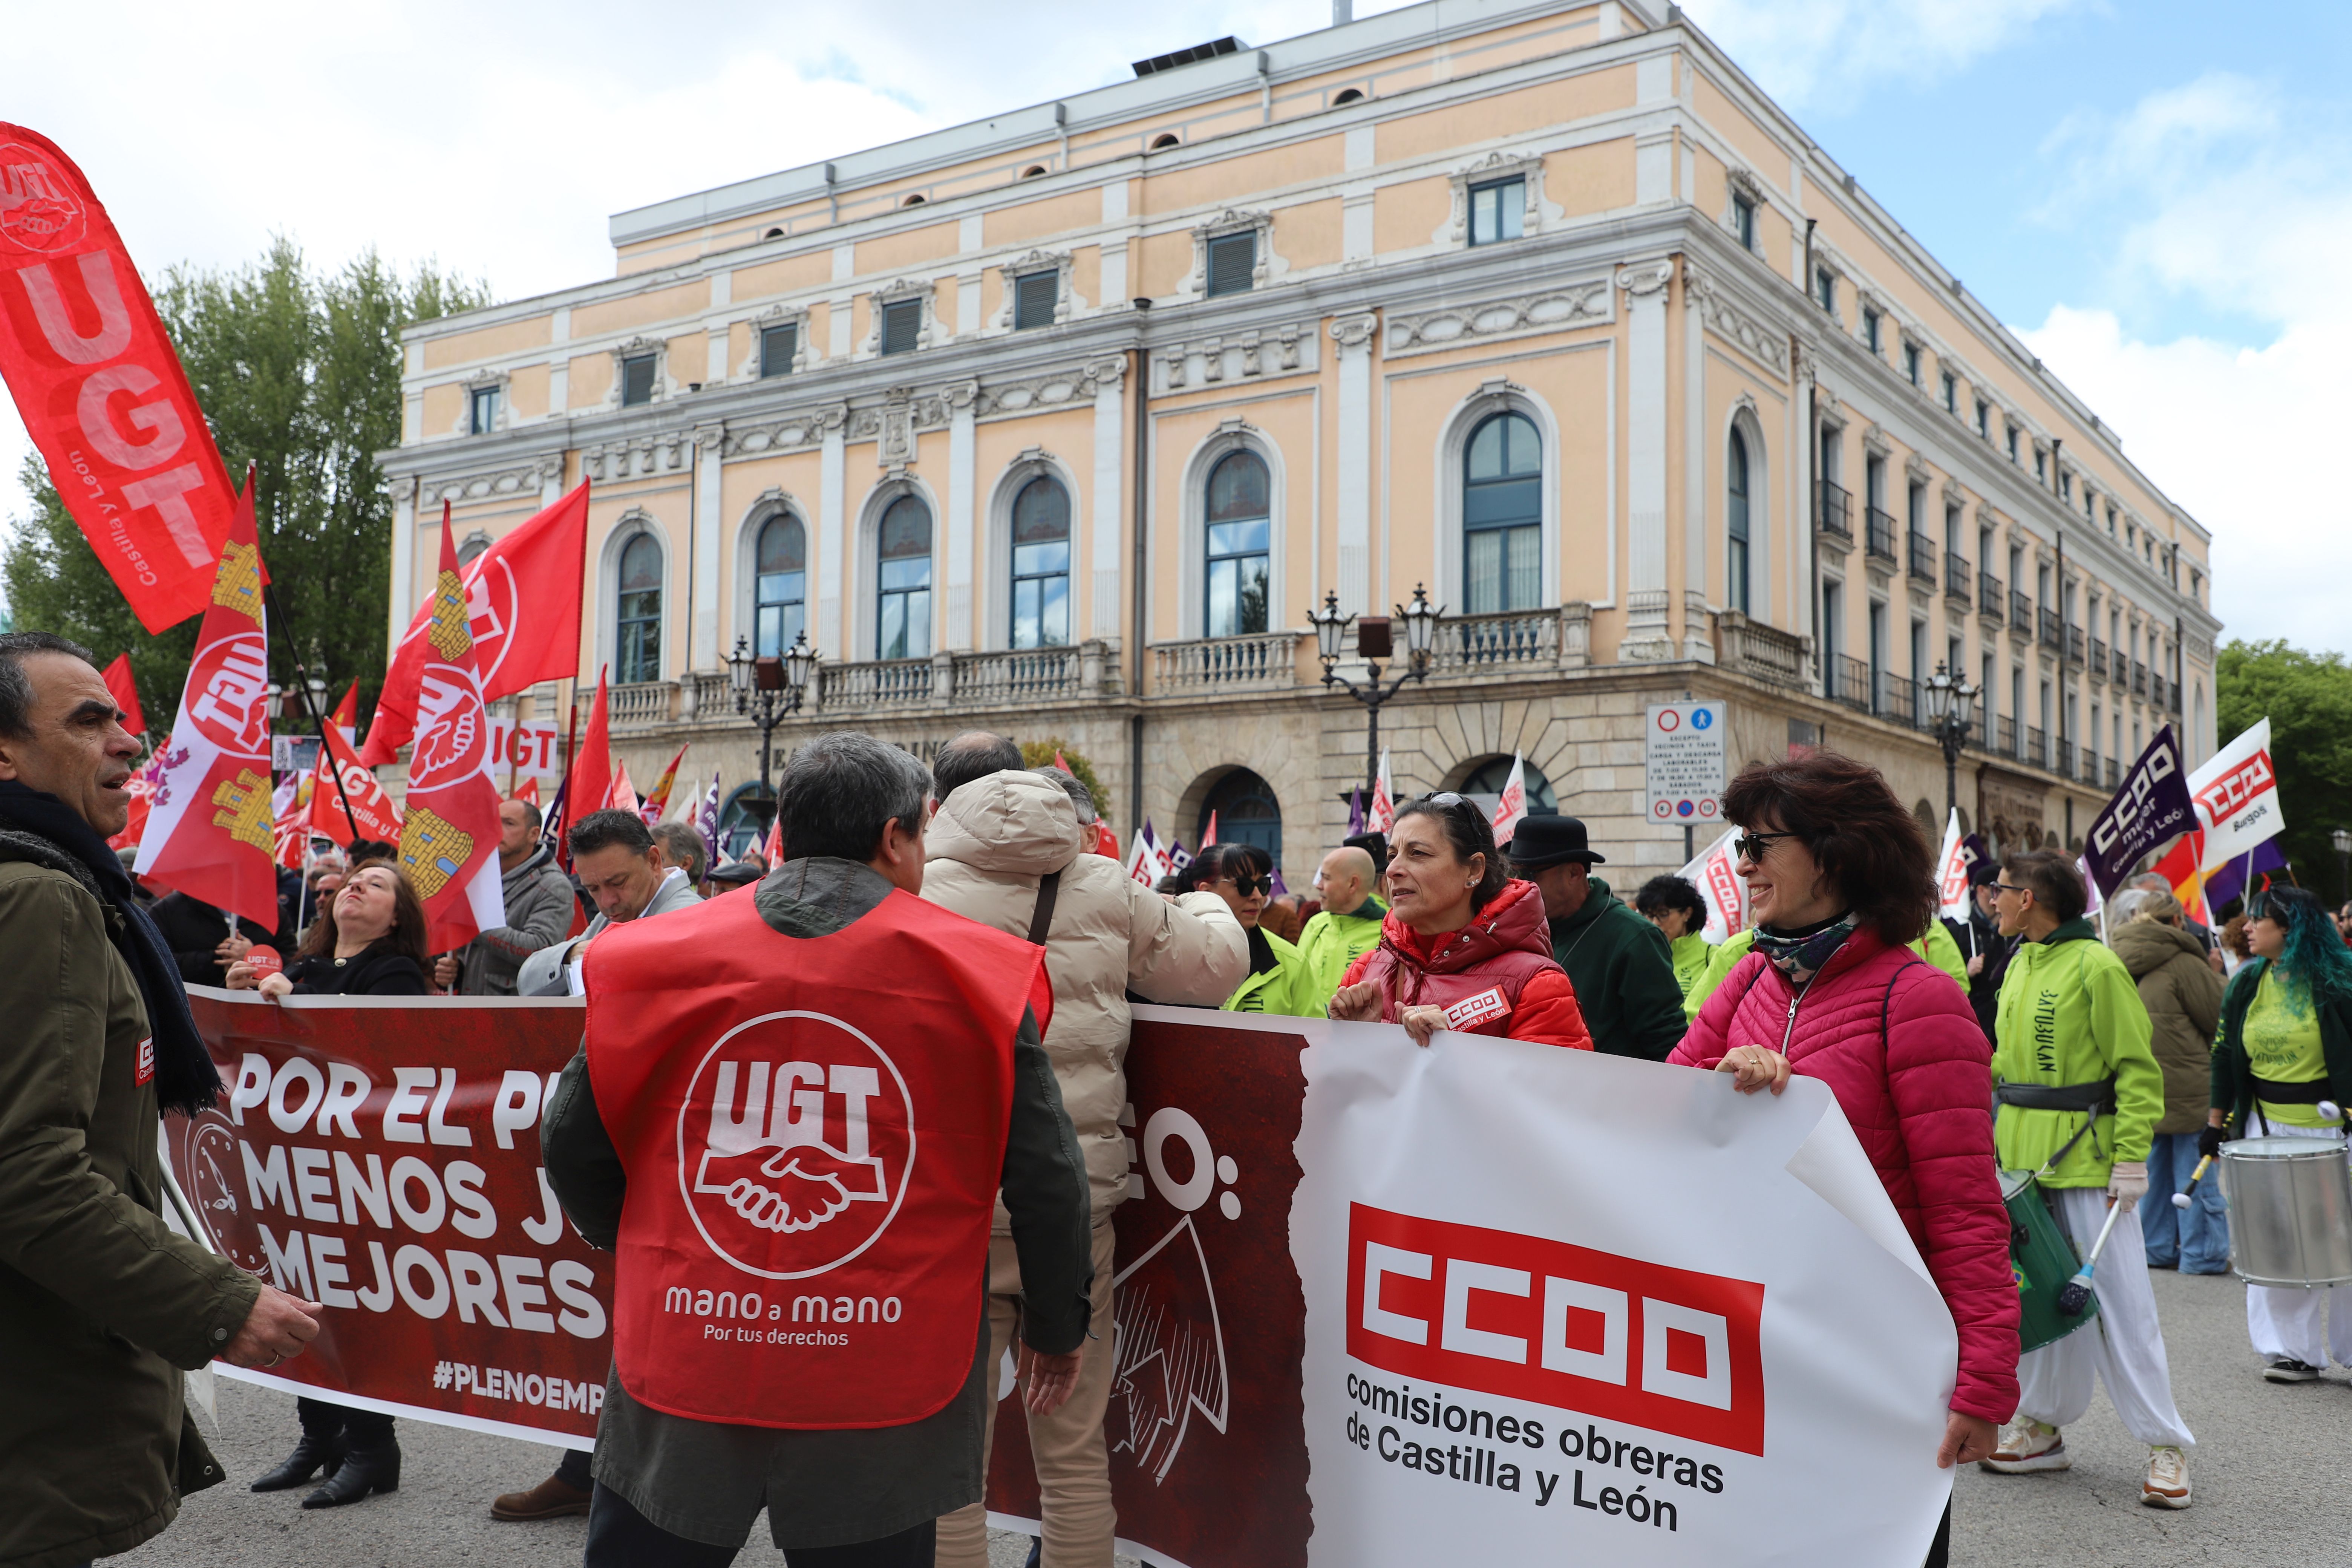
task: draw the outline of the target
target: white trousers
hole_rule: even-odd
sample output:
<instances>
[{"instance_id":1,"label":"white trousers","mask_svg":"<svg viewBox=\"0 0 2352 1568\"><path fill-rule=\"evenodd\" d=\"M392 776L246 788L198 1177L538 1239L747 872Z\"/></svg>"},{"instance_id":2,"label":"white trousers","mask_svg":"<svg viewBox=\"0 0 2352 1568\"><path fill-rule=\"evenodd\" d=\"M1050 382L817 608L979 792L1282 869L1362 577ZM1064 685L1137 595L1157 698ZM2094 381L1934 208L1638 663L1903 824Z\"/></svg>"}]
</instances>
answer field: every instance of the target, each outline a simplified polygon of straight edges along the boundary
<instances>
[{"instance_id":1,"label":"white trousers","mask_svg":"<svg viewBox=\"0 0 2352 1568\"><path fill-rule=\"evenodd\" d=\"M2174 1406L2165 1351L2145 1258L2144 1240L2134 1215L2126 1213L2112 1229L2092 1280L2099 1313L2090 1325L2021 1357L2019 1416L2062 1427L2078 1421L2088 1409L2096 1373L2127 1432L2140 1443L2190 1448L2195 1441ZM2109 1208L2102 1188L2061 1188L2049 1191L2057 1222L2082 1256L2095 1242Z\"/></svg>"},{"instance_id":2,"label":"white trousers","mask_svg":"<svg viewBox=\"0 0 2352 1568\"><path fill-rule=\"evenodd\" d=\"M2352 1286L2315 1289L2282 1288L2250 1285L2246 1287L2248 1328L2253 1350L2266 1360L2293 1359L2315 1367L2326 1367L2332 1352L2335 1362L2352 1366ZM2336 1128L2305 1128L2281 1124L2263 1118L2263 1132L2267 1136L2331 1138L2339 1135Z\"/></svg>"}]
</instances>

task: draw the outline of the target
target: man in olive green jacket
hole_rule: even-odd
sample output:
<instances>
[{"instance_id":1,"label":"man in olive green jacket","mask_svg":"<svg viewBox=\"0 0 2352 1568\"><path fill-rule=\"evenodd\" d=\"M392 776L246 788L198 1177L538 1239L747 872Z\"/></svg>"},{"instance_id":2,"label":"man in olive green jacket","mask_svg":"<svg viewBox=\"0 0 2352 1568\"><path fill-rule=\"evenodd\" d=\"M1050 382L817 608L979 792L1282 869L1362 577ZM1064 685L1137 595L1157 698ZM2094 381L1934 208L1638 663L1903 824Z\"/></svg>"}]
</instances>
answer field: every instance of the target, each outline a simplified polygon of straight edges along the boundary
<instances>
[{"instance_id":1,"label":"man in olive green jacket","mask_svg":"<svg viewBox=\"0 0 2352 1568\"><path fill-rule=\"evenodd\" d=\"M1349 846L1332 850L1323 858L1316 881L1324 907L1304 925L1297 944L1318 1000L1327 1006L1353 962L1379 943L1386 909L1372 894L1375 875L1370 855L1360 847Z\"/></svg>"},{"instance_id":2,"label":"man in olive green jacket","mask_svg":"<svg viewBox=\"0 0 2352 1568\"><path fill-rule=\"evenodd\" d=\"M1590 868L1606 860L1588 848L1585 826L1575 817L1538 814L1520 821L1507 850L1513 877L1537 884L1544 898L1554 956L1566 971L1597 1051L1662 1062L1680 1041L1686 1028L1682 987L1675 978L1670 946L1663 932L1614 896L1606 881L1590 875Z\"/></svg>"},{"instance_id":3,"label":"man in olive green jacket","mask_svg":"<svg viewBox=\"0 0 2352 1568\"><path fill-rule=\"evenodd\" d=\"M170 1524L184 1493L221 1480L221 1470L184 1415L181 1373L218 1357L247 1365L274 1365L316 1334L319 1308L278 1292L166 1227L158 1148L160 1106L207 1104L219 1084L191 1021L167 946L133 901L130 879L104 842L128 817L126 784L138 747L87 651L46 633L0 635L0 1340L10 1360L0 1399L0 1563L14 1568L58 1568L130 1551Z\"/></svg>"}]
</instances>

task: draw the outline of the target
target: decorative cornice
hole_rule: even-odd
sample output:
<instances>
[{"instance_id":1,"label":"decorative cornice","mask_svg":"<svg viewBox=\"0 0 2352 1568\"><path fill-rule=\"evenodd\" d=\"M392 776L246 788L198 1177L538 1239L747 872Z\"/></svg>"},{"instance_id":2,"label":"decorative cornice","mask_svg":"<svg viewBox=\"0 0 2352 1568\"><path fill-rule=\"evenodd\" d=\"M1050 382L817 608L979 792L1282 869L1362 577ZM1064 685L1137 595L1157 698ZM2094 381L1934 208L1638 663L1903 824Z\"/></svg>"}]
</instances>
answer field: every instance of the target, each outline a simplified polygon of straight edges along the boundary
<instances>
[{"instance_id":1,"label":"decorative cornice","mask_svg":"<svg viewBox=\"0 0 2352 1568\"><path fill-rule=\"evenodd\" d=\"M1307 367L1302 345L1313 342L1318 324L1311 321L1242 331L1168 344L1154 352L1153 359L1161 371L1160 392L1181 391L1190 384L1190 360L1196 355L1202 359L1200 379L1204 384L1223 382L1230 373L1245 381L1270 374L1293 373Z\"/></svg>"},{"instance_id":2,"label":"decorative cornice","mask_svg":"<svg viewBox=\"0 0 2352 1568\"><path fill-rule=\"evenodd\" d=\"M1426 311L1389 314L1385 353L1391 356L1430 351L1473 340L1485 340L1556 331L1611 321L1613 313L1607 279L1590 279L1520 295Z\"/></svg>"},{"instance_id":3,"label":"decorative cornice","mask_svg":"<svg viewBox=\"0 0 2352 1568\"><path fill-rule=\"evenodd\" d=\"M420 477L417 482L419 506L436 506L444 501L460 503L512 495L536 494L549 477L551 467L559 478L563 461L562 453L549 454L516 466L454 478Z\"/></svg>"},{"instance_id":4,"label":"decorative cornice","mask_svg":"<svg viewBox=\"0 0 2352 1568\"><path fill-rule=\"evenodd\" d=\"M1615 274L1616 286L1633 295L1646 296L1663 291L1673 278L1674 263L1666 258L1620 268Z\"/></svg>"},{"instance_id":5,"label":"decorative cornice","mask_svg":"<svg viewBox=\"0 0 2352 1568\"><path fill-rule=\"evenodd\" d=\"M1686 258L1685 266L1685 303L1698 310L1704 326L1735 343L1763 366L1779 375L1786 374L1786 335L1774 331L1734 305L1706 274L1692 267Z\"/></svg>"},{"instance_id":6,"label":"decorative cornice","mask_svg":"<svg viewBox=\"0 0 2352 1568\"><path fill-rule=\"evenodd\" d=\"M1367 349L1379 324L1379 316L1372 311L1360 314L1345 315L1333 320L1328 326L1329 334L1343 352Z\"/></svg>"}]
</instances>

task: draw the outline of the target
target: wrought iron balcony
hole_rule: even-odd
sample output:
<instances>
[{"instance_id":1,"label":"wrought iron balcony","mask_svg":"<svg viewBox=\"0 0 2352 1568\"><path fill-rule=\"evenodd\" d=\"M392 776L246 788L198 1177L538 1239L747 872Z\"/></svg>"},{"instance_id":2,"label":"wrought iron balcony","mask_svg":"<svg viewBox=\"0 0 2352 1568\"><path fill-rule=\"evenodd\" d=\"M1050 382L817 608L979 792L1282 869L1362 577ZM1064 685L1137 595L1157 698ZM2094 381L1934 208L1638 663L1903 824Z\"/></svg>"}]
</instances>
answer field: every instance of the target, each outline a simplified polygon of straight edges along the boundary
<instances>
[{"instance_id":1,"label":"wrought iron balcony","mask_svg":"<svg viewBox=\"0 0 2352 1568\"><path fill-rule=\"evenodd\" d=\"M1911 578L1927 584L1932 588L1937 580L1937 550L1931 536L1914 531L1907 535L1908 573Z\"/></svg>"},{"instance_id":2,"label":"wrought iron balcony","mask_svg":"<svg viewBox=\"0 0 2352 1568\"><path fill-rule=\"evenodd\" d=\"M1996 750L2004 756L2016 757L2019 753L2019 731L2017 722L2013 716L2003 715L1998 718Z\"/></svg>"},{"instance_id":3,"label":"wrought iron balcony","mask_svg":"<svg viewBox=\"0 0 2352 1568\"><path fill-rule=\"evenodd\" d=\"M2082 628L2069 625L2065 629L2066 657L2069 661L2079 666L2084 661L2084 635Z\"/></svg>"},{"instance_id":4,"label":"wrought iron balcony","mask_svg":"<svg viewBox=\"0 0 2352 1568\"><path fill-rule=\"evenodd\" d=\"M2120 787L2120 767L2119 759L2110 755L2105 762L2105 785L2111 791Z\"/></svg>"},{"instance_id":5,"label":"wrought iron balcony","mask_svg":"<svg viewBox=\"0 0 2352 1568\"><path fill-rule=\"evenodd\" d=\"M1874 507L1866 508L1866 552L1871 557L1884 560L1891 564L1899 560L1896 552L1897 523L1892 514Z\"/></svg>"},{"instance_id":6,"label":"wrought iron balcony","mask_svg":"<svg viewBox=\"0 0 2352 1568\"><path fill-rule=\"evenodd\" d=\"M1979 614L1997 625L2004 619L2006 601L2002 583L1999 578L1987 572L1979 572L1977 578L1977 602Z\"/></svg>"},{"instance_id":7,"label":"wrought iron balcony","mask_svg":"<svg viewBox=\"0 0 2352 1568\"><path fill-rule=\"evenodd\" d=\"M2047 766L2049 757L2046 734L2040 727L2028 727L2025 732L2025 747L2021 758L2036 766Z\"/></svg>"},{"instance_id":8,"label":"wrought iron balcony","mask_svg":"<svg viewBox=\"0 0 2352 1568\"><path fill-rule=\"evenodd\" d=\"M2129 677L2130 660L2124 647L2117 646L2111 649L2111 679L2119 686L2127 684Z\"/></svg>"},{"instance_id":9,"label":"wrought iron balcony","mask_svg":"<svg viewBox=\"0 0 2352 1568\"><path fill-rule=\"evenodd\" d=\"M1816 482L1817 500L1817 523L1820 530L1849 542L1852 538L1852 498L1848 491L1830 480L1819 479Z\"/></svg>"},{"instance_id":10,"label":"wrought iron balcony","mask_svg":"<svg viewBox=\"0 0 2352 1568\"><path fill-rule=\"evenodd\" d=\"M1918 721L1917 686L1916 680L1883 671L1880 678L1880 700L1877 710L1881 717L1907 727L1916 727Z\"/></svg>"},{"instance_id":11,"label":"wrought iron balcony","mask_svg":"<svg viewBox=\"0 0 2352 1568\"><path fill-rule=\"evenodd\" d=\"M2104 681L2106 678L2109 667L2107 646L2103 639L2094 637L2089 642L2088 673L2092 679Z\"/></svg>"},{"instance_id":12,"label":"wrought iron balcony","mask_svg":"<svg viewBox=\"0 0 2352 1568\"><path fill-rule=\"evenodd\" d=\"M1856 710L1867 713L1873 710L1873 682L1869 667L1861 660L1843 655L1836 655L1831 659L1834 700Z\"/></svg>"},{"instance_id":13,"label":"wrought iron balcony","mask_svg":"<svg viewBox=\"0 0 2352 1568\"><path fill-rule=\"evenodd\" d=\"M2070 778L2074 777L2076 745L2073 741L2061 737L2056 742L2056 755L2055 771L2063 776Z\"/></svg>"},{"instance_id":14,"label":"wrought iron balcony","mask_svg":"<svg viewBox=\"0 0 2352 1568\"><path fill-rule=\"evenodd\" d=\"M2061 622L2057 612L2043 606L2039 612L2039 643L2055 652L2063 647Z\"/></svg>"},{"instance_id":15,"label":"wrought iron balcony","mask_svg":"<svg viewBox=\"0 0 2352 1568\"><path fill-rule=\"evenodd\" d=\"M1948 551L1945 554L1946 591L1948 598L1955 602L1964 613L1972 599L1971 570L1966 559L1958 553Z\"/></svg>"},{"instance_id":16,"label":"wrought iron balcony","mask_svg":"<svg viewBox=\"0 0 2352 1568\"><path fill-rule=\"evenodd\" d=\"M2009 598L2011 626L2017 632L2032 635L2034 626L2032 604L2029 597L2021 591L2011 588Z\"/></svg>"},{"instance_id":17,"label":"wrought iron balcony","mask_svg":"<svg viewBox=\"0 0 2352 1568\"><path fill-rule=\"evenodd\" d=\"M2131 690L2136 697L2145 697L2147 692L2147 668L2142 661L2134 660L2131 668Z\"/></svg>"}]
</instances>

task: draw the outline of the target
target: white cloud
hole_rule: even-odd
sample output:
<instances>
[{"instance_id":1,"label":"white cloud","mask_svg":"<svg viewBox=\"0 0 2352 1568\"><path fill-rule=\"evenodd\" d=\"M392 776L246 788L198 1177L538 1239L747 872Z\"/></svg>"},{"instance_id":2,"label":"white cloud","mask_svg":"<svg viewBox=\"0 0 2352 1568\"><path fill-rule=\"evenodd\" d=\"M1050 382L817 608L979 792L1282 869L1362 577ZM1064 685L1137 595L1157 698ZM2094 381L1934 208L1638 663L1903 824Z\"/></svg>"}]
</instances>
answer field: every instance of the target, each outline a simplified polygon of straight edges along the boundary
<instances>
[{"instance_id":1,"label":"white cloud","mask_svg":"<svg viewBox=\"0 0 2352 1568\"><path fill-rule=\"evenodd\" d=\"M1816 0L1799 5L1784 0L1688 0L1684 10L1763 87L1790 110L1824 112L1889 77L1911 82L1948 75L2017 40L2045 16L2075 7L2079 0Z\"/></svg>"}]
</instances>

